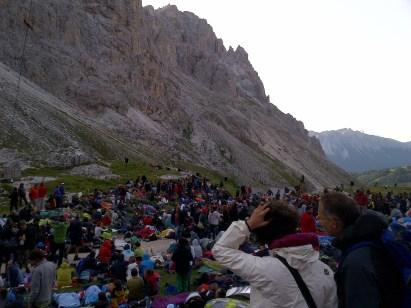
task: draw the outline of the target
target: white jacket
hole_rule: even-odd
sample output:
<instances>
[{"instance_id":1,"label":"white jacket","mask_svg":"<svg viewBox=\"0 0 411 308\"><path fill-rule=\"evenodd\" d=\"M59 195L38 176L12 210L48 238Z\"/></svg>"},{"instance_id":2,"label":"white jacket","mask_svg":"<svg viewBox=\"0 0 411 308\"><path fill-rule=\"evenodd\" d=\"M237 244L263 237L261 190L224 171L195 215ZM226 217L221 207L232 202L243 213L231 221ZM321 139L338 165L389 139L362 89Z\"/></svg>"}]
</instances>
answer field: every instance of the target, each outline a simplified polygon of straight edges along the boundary
<instances>
[{"instance_id":1,"label":"white jacket","mask_svg":"<svg viewBox=\"0 0 411 308\"><path fill-rule=\"evenodd\" d=\"M239 246L247 239L250 233L244 221L238 221L231 224L231 225L212 249L215 259L222 265L226 267L239 276L250 283L251 289L250 299L252 308L307 308L308 306L294 279L288 269L276 258L272 256L263 257L259 257L248 254L238 250ZM270 251L271 254L275 253L285 258L290 265L298 270L309 290L318 308L333 308L338 306L336 287L332 270L325 264L319 260L319 255L318 251L314 250L311 245L304 245L304 246L281 248Z\"/></svg>"}]
</instances>

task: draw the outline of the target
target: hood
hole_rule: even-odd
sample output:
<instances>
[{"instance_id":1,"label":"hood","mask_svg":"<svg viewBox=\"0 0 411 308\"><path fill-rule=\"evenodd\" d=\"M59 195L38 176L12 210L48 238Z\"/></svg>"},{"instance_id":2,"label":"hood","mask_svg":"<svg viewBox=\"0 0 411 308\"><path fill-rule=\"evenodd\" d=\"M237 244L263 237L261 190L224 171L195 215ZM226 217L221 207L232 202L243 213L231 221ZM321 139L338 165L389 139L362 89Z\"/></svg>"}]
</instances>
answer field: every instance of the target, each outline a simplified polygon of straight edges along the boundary
<instances>
[{"instance_id":1,"label":"hood","mask_svg":"<svg viewBox=\"0 0 411 308\"><path fill-rule=\"evenodd\" d=\"M64 260L60 266L60 269L68 269L69 268L69 264L65 261Z\"/></svg>"},{"instance_id":2,"label":"hood","mask_svg":"<svg viewBox=\"0 0 411 308\"><path fill-rule=\"evenodd\" d=\"M312 246L315 250L319 250L319 242L318 237L316 234L312 233L297 233L293 234L290 234L283 237L279 239L273 240L269 246L269 249L273 249L289 247L293 247L307 245L312 245Z\"/></svg>"},{"instance_id":3,"label":"hood","mask_svg":"<svg viewBox=\"0 0 411 308\"><path fill-rule=\"evenodd\" d=\"M143 256L143 260L146 261L146 260L150 260L150 256L148 254L144 254Z\"/></svg>"},{"instance_id":4,"label":"hood","mask_svg":"<svg viewBox=\"0 0 411 308\"><path fill-rule=\"evenodd\" d=\"M279 239L275 240L269 245L270 251L272 255L278 255L285 258L291 267L298 269L304 268L307 264L315 262L319 260L319 243L318 238L316 234L306 233L298 233L285 236Z\"/></svg>"},{"instance_id":5,"label":"hood","mask_svg":"<svg viewBox=\"0 0 411 308\"><path fill-rule=\"evenodd\" d=\"M381 214L374 211L369 210L359 217L355 224L348 227L344 230L342 234L333 241L333 245L339 249L344 250L358 242L363 241L371 241L376 240L380 238L384 230L388 227L388 223L385 217Z\"/></svg>"},{"instance_id":6,"label":"hood","mask_svg":"<svg viewBox=\"0 0 411 308\"><path fill-rule=\"evenodd\" d=\"M278 255L286 259L289 265L294 268L298 270L303 268L307 266L307 264L315 262L319 260L319 251L315 250L311 244L306 244L306 245L291 247L278 248L271 250L271 255Z\"/></svg>"},{"instance_id":7,"label":"hood","mask_svg":"<svg viewBox=\"0 0 411 308\"><path fill-rule=\"evenodd\" d=\"M192 243L193 246L199 246L199 243L197 239L194 239Z\"/></svg>"}]
</instances>

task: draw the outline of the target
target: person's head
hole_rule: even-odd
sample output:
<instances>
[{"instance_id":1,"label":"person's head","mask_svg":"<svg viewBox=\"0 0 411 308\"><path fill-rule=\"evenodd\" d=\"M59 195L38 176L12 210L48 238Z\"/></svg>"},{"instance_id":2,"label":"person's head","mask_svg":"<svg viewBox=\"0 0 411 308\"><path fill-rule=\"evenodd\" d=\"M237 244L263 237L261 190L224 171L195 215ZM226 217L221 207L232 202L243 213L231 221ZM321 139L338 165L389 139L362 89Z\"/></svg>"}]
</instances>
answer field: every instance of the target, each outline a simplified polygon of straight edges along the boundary
<instances>
[{"instance_id":1,"label":"person's head","mask_svg":"<svg viewBox=\"0 0 411 308\"><path fill-rule=\"evenodd\" d=\"M44 252L42 250L38 249L34 249L31 253L29 257L29 260L32 265L35 266L44 260Z\"/></svg>"},{"instance_id":2,"label":"person's head","mask_svg":"<svg viewBox=\"0 0 411 308\"><path fill-rule=\"evenodd\" d=\"M138 272L136 268L133 268L131 271L131 276L133 277L137 277L138 276Z\"/></svg>"},{"instance_id":3,"label":"person's head","mask_svg":"<svg viewBox=\"0 0 411 308\"><path fill-rule=\"evenodd\" d=\"M17 233L19 230L18 225L15 221L14 223L13 221L11 229L12 233Z\"/></svg>"},{"instance_id":4,"label":"person's head","mask_svg":"<svg viewBox=\"0 0 411 308\"><path fill-rule=\"evenodd\" d=\"M107 302L107 300L106 293L104 292L99 292L98 296L98 300L101 302Z\"/></svg>"},{"instance_id":5,"label":"person's head","mask_svg":"<svg viewBox=\"0 0 411 308\"><path fill-rule=\"evenodd\" d=\"M121 263L124 262L124 258L125 259L123 254L119 253L121 254L117 254L117 262Z\"/></svg>"},{"instance_id":6,"label":"person's head","mask_svg":"<svg viewBox=\"0 0 411 308\"><path fill-rule=\"evenodd\" d=\"M130 256L129 258L129 262L128 260L129 264L131 264L136 262L136 260L135 256Z\"/></svg>"},{"instance_id":7,"label":"person's head","mask_svg":"<svg viewBox=\"0 0 411 308\"><path fill-rule=\"evenodd\" d=\"M216 291L215 299L216 298L225 298L226 294L226 290L222 288L218 288Z\"/></svg>"},{"instance_id":8,"label":"person's head","mask_svg":"<svg viewBox=\"0 0 411 308\"><path fill-rule=\"evenodd\" d=\"M187 247L189 243L187 239L185 238L181 238L179 241L179 246L183 248L183 247Z\"/></svg>"},{"instance_id":9,"label":"person's head","mask_svg":"<svg viewBox=\"0 0 411 308\"><path fill-rule=\"evenodd\" d=\"M313 214L313 207L310 205L309 204L306 208L306 212L310 214Z\"/></svg>"},{"instance_id":10,"label":"person's head","mask_svg":"<svg viewBox=\"0 0 411 308\"><path fill-rule=\"evenodd\" d=\"M27 224L25 220L21 220L19 223L19 226L20 230L26 230L27 228Z\"/></svg>"},{"instance_id":11,"label":"person's head","mask_svg":"<svg viewBox=\"0 0 411 308\"><path fill-rule=\"evenodd\" d=\"M154 271L151 269L146 269L144 273L144 277L147 278L148 278L154 275Z\"/></svg>"},{"instance_id":12,"label":"person's head","mask_svg":"<svg viewBox=\"0 0 411 308\"><path fill-rule=\"evenodd\" d=\"M327 194L322 195L320 200L319 207L319 211L318 218L321 225L329 235L334 236L339 236L343 231L347 227L355 223L360 215L360 209L354 200L347 196L343 193L337 192L332 192Z\"/></svg>"},{"instance_id":13,"label":"person's head","mask_svg":"<svg viewBox=\"0 0 411 308\"><path fill-rule=\"evenodd\" d=\"M114 282L115 290L122 290L122 284L120 280L115 280Z\"/></svg>"},{"instance_id":14,"label":"person's head","mask_svg":"<svg viewBox=\"0 0 411 308\"><path fill-rule=\"evenodd\" d=\"M254 232L256 234L258 242L264 244L268 244L277 239L289 234L295 233L297 229L299 220L298 212L294 207L290 206L284 202L279 200L272 200L267 203L270 209L265 216L265 220L270 222L269 224L263 227L255 229Z\"/></svg>"}]
</instances>

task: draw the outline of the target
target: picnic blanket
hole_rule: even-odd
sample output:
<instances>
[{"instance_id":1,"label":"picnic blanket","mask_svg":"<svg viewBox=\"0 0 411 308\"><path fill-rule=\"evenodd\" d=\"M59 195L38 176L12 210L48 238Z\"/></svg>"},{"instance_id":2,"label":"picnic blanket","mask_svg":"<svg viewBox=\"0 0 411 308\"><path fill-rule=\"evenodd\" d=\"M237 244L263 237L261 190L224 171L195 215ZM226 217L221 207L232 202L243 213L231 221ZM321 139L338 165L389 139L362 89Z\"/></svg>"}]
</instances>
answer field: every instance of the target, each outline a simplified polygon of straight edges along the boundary
<instances>
[{"instance_id":1,"label":"picnic blanket","mask_svg":"<svg viewBox=\"0 0 411 308\"><path fill-rule=\"evenodd\" d=\"M166 296L155 296L151 307L154 308L167 308L168 303L169 304L173 304L177 305L184 304L185 300L186 300L190 293L186 292L185 293L181 293L176 295Z\"/></svg>"}]
</instances>

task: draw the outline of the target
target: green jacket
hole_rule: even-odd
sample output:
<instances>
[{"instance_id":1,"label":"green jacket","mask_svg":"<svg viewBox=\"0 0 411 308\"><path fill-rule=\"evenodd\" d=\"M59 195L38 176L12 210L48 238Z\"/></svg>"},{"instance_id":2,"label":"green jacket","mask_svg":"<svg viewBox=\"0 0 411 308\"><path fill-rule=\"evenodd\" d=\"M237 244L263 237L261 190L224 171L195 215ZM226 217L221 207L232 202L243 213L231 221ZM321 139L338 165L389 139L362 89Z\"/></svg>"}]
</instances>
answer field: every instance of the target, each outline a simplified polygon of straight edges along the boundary
<instances>
[{"instance_id":1,"label":"green jacket","mask_svg":"<svg viewBox=\"0 0 411 308\"><path fill-rule=\"evenodd\" d=\"M69 225L69 223L65 222L57 222L52 225L54 230L54 243L59 244L63 244L65 241L67 232Z\"/></svg>"}]
</instances>

